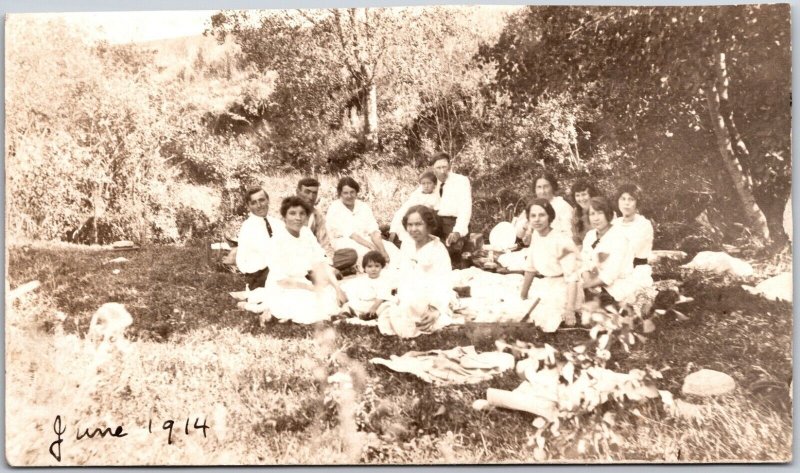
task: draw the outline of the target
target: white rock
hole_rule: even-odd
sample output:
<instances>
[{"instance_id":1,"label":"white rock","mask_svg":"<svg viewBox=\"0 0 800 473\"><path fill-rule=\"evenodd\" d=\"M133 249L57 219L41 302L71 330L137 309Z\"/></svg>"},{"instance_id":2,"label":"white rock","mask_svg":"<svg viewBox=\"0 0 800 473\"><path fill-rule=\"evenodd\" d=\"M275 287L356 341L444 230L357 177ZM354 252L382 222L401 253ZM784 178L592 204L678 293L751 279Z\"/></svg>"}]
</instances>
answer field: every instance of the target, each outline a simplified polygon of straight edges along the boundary
<instances>
[{"instance_id":1,"label":"white rock","mask_svg":"<svg viewBox=\"0 0 800 473\"><path fill-rule=\"evenodd\" d=\"M710 271L719 274L729 273L735 276L742 277L752 276L753 272L752 266L745 261L731 256L723 252L704 251L697 254L691 262L682 266L683 268L692 269L703 271Z\"/></svg>"},{"instance_id":2,"label":"white rock","mask_svg":"<svg viewBox=\"0 0 800 473\"><path fill-rule=\"evenodd\" d=\"M742 284L742 288L754 295L760 295L770 300L779 300L786 301L791 303L793 298L793 278L791 272L785 272L764 280L754 287Z\"/></svg>"},{"instance_id":3,"label":"white rock","mask_svg":"<svg viewBox=\"0 0 800 473\"><path fill-rule=\"evenodd\" d=\"M112 244L112 247L117 248L130 248L135 246L135 244L131 241L127 240L123 240L121 241L117 241Z\"/></svg>"},{"instance_id":4,"label":"white rock","mask_svg":"<svg viewBox=\"0 0 800 473\"><path fill-rule=\"evenodd\" d=\"M119 257L110 260L105 263L106 264L120 263L124 263L129 261L130 260L124 257Z\"/></svg>"},{"instance_id":5,"label":"white rock","mask_svg":"<svg viewBox=\"0 0 800 473\"><path fill-rule=\"evenodd\" d=\"M700 396L710 396L726 394L734 390L736 385L732 377L724 373L718 371L702 369L689 375L685 378L682 390L683 394L688 394Z\"/></svg>"},{"instance_id":6,"label":"white rock","mask_svg":"<svg viewBox=\"0 0 800 473\"><path fill-rule=\"evenodd\" d=\"M681 261L685 260L688 256L686 252L674 250L653 250L648 258L648 264L654 264L664 259L668 259L672 260Z\"/></svg>"}]
</instances>

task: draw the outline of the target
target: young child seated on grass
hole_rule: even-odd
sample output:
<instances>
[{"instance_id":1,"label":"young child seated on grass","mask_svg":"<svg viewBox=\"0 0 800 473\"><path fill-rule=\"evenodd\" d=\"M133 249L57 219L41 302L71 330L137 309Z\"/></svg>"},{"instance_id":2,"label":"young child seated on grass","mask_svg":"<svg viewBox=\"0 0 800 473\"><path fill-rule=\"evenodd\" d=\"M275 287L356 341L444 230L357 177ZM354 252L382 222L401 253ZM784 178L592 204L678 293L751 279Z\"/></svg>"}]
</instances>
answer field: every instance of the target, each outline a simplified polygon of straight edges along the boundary
<instances>
[{"instance_id":1,"label":"young child seated on grass","mask_svg":"<svg viewBox=\"0 0 800 473\"><path fill-rule=\"evenodd\" d=\"M370 320L376 318L379 312L386 306L386 302L392 300L392 288L387 276L381 273L386 265L386 261L382 254L376 251L370 251L364 255L362 263L365 273L349 280L342 281L341 286L348 298L349 310L363 320Z\"/></svg>"}]
</instances>

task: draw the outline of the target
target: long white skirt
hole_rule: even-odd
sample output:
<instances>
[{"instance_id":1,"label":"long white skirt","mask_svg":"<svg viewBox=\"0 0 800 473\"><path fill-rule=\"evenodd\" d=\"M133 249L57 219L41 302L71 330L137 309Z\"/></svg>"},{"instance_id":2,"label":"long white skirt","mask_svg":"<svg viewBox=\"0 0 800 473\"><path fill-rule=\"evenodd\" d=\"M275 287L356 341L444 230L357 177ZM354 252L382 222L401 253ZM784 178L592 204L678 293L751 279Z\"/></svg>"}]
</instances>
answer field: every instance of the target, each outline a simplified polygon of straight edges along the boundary
<instances>
[{"instance_id":1,"label":"long white skirt","mask_svg":"<svg viewBox=\"0 0 800 473\"><path fill-rule=\"evenodd\" d=\"M314 290L314 286L308 280L298 281L309 289L293 288L286 288L276 284L267 284L265 292L265 302L272 316L282 320L287 320L302 324L311 324L322 321L330 320L331 316L339 312L340 308L337 302L335 289L331 286L327 286L319 290Z\"/></svg>"},{"instance_id":2,"label":"long white skirt","mask_svg":"<svg viewBox=\"0 0 800 473\"><path fill-rule=\"evenodd\" d=\"M534 278L528 293L528 300L532 301L538 299L538 303L531 313L530 319L545 332L553 332L557 330L562 321L562 315L567 302L568 290L568 285L566 281L563 277L557 277L551 278L547 277L545 278Z\"/></svg>"}]
</instances>

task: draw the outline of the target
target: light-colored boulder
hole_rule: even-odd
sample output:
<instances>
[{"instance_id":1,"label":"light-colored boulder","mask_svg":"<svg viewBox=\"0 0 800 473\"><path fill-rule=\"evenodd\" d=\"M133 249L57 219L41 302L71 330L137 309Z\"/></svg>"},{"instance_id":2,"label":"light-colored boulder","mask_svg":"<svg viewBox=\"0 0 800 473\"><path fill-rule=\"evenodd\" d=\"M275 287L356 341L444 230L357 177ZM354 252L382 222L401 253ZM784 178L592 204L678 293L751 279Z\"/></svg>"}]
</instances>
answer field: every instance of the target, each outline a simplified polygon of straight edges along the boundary
<instances>
[{"instance_id":1,"label":"light-colored boulder","mask_svg":"<svg viewBox=\"0 0 800 473\"><path fill-rule=\"evenodd\" d=\"M731 256L723 252L704 251L697 254L691 262L682 266L683 268L696 270L713 272L719 274L723 274L727 273L739 277L748 277L753 275L753 269L751 265L745 261Z\"/></svg>"},{"instance_id":2,"label":"light-colored boulder","mask_svg":"<svg viewBox=\"0 0 800 473\"><path fill-rule=\"evenodd\" d=\"M754 287L742 284L742 288L754 295L760 295L770 300L780 300L792 303L793 297L793 278L791 272L784 272L763 281Z\"/></svg>"},{"instance_id":3,"label":"light-colored boulder","mask_svg":"<svg viewBox=\"0 0 800 473\"><path fill-rule=\"evenodd\" d=\"M688 256L686 252L682 251L674 250L653 250L648 258L648 263L652 265L664 260L670 260L681 261L685 260Z\"/></svg>"},{"instance_id":4,"label":"light-colored boulder","mask_svg":"<svg viewBox=\"0 0 800 473\"><path fill-rule=\"evenodd\" d=\"M736 384L732 377L722 372L706 369L702 369L692 373L685 378L682 390L683 394L688 394L700 396L712 396L726 394L732 392L735 388Z\"/></svg>"}]
</instances>

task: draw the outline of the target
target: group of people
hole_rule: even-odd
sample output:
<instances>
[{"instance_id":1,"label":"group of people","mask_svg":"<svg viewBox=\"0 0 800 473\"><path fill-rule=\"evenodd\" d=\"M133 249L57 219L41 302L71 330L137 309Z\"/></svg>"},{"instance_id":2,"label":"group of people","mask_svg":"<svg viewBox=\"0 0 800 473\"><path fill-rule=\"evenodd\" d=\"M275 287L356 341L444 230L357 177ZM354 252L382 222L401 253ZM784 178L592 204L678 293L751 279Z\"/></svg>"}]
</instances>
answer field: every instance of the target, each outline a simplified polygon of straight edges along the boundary
<instances>
[{"instance_id":1,"label":"group of people","mask_svg":"<svg viewBox=\"0 0 800 473\"><path fill-rule=\"evenodd\" d=\"M385 240L370 206L357 198L361 187L352 177L343 177L337 184L337 198L324 213L317 207L320 182L310 177L299 180L295 195L284 198L280 207L281 220L268 216L269 196L265 188L252 188L245 194L250 213L239 234L236 262L266 316L303 323L312 323L339 315L357 316L363 319L375 319L381 333L410 337L448 325L458 300L452 286L453 267L461 267L461 252L468 235L472 209L471 183L467 177L451 171L450 155L439 153L430 158L431 169L421 175L418 185L394 216ZM652 250L653 225L636 211L642 195L636 185L621 185L614 200L620 215L589 181L577 181L570 192L574 206L555 194L559 188L555 177L546 173L533 181L535 198L513 222L524 257L524 276L519 297L531 300L530 319L547 332L555 331L561 323L572 325L586 294L607 301L631 303L653 282L647 258ZM341 272L354 269L358 275L340 281Z\"/></svg>"}]
</instances>

